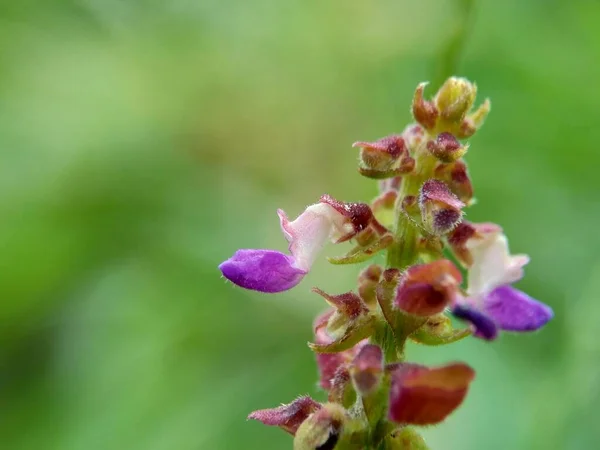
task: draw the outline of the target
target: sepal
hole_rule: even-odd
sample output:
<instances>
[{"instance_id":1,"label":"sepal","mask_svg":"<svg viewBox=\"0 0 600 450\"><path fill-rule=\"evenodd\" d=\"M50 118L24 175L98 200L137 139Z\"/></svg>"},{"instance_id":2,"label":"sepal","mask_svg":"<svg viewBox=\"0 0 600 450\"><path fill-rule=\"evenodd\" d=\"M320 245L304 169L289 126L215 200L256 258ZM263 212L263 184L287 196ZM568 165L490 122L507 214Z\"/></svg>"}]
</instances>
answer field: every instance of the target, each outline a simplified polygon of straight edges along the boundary
<instances>
[{"instance_id":1,"label":"sepal","mask_svg":"<svg viewBox=\"0 0 600 450\"><path fill-rule=\"evenodd\" d=\"M359 166L358 170L360 174L368 178L379 180L401 176L412 172L416 164L414 159L407 154L405 154L399 161L397 167L383 170L379 170L365 167Z\"/></svg>"},{"instance_id":2,"label":"sepal","mask_svg":"<svg viewBox=\"0 0 600 450\"><path fill-rule=\"evenodd\" d=\"M489 99L485 99L485 100L480 106L477 110L467 116L465 120L460 124L460 127L456 130L456 134L459 139L464 139L470 137L482 126L490 111L491 107L491 103Z\"/></svg>"},{"instance_id":3,"label":"sepal","mask_svg":"<svg viewBox=\"0 0 600 450\"><path fill-rule=\"evenodd\" d=\"M385 320L390 327L394 338L394 344L397 352L400 356L404 350L404 344L408 336L424 324L427 318L408 314L399 309L394 307L394 302L398 286L401 280L401 274L399 270L394 268L384 270L380 283L377 289L377 300L379 304Z\"/></svg>"},{"instance_id":4,"label":"sepal","mask_svg":"<svg viewBox=\"0 0 600 450\"><path fill-rule=\"evenodd\" d=\"M450 133L446 132L442 132L433 140L428 141L426 146L431 154L444 163L451 163L460 159L468 151L468 145L461 145L455 137Z\"/></svg>"},{"instance_id":5,"label":"sepal","mask_svg":"<svg viewBox=\"0 0 600 450\"><path fill-rule=\"evenodd\" d=\"M434 102L430 101L424 99L424 90L428 83L424 82L418 85L413 98L412 111L413 116L418 123L426 129L429 130L435 128L438 116L439 116L439 111Z\"/></svg>"},{"instance_id":6,"label":"sepal","mask_svg":"<svg viewBox=\"0 0 600 450\"><path fill-rule=\"evenodd\" d=\"M445 182L453 193L463 202L468 205L473 204L473 196L474 192L472 183L468 173L466 164L463 160L459 160L452 163L438 165L434 172L435 176L439 178Z\"/></svg>"},{"instance_id":7,"label":"sepal","mask_svg":"<svg viewBox=\"0 0 600 450\"><path fill-rule=\"evenodd\" d=\"M344 255L337 257L329 257L328 261L333 264L353 264L363 262L373 257L376 253L389 247L394 241L394 237L375 217L369 206L365 204L360 204L340 203L337 207L342 212L347 210L348 217L356 224L354 237L357 245Z\"/></svg>"},{"instance_id":8,"label":"sepal","mask_svg":"<svg viewBox=\"0 0 600 450\"><path fill-rule=\"evenodd\" d=\"M441 313L455 298L462 280L462 274L450 260L442 259L426 264L416 265L408 268L402 276L395 295L394 306L409 314L418 316L427 317Z\"/></svg>"},{"instance_id":9,"label":"sepal","mask_svg":"<svg viewBox=\"0 0 600 450\"><path fill-rule=\"evenodd\" d=\"M326 450L333 450L342 435L345 424L350 420L344 408L338 404L332 403L327 403L304 421L298 429L295 436L293 446L294 450L315 450L319 449Z\"/></svg>"},{"instance_id":10,"label":"sepal","mask_svg":"<svg viewBox=\"0 0 600 450\"><path fill-rule=\"evenodd\" d=\"M434 179L426 180L420 189L419 204L421 210L423 225L428 231L436 235L446 234L459 224L462 219L462 208L466 205L455 196L444 182Z\"/></svg>"},{"instance_id":11,"label":"sepal","mask_svg":"<svg viewBox=\"0 0 600 450\"><path fill-rule=\"evenodd\" d=\"M431 368L413 364L401 364L391 367L391 380L389 415L389 419L399 424L420 425L432 425L442 421L461 404L467 393L469 386L475 375L474 370L464 363L453 363L441 367Z\"/></svg>"},{"instance_id":12,"label":"sepal","mask_svg":"<svg viewBox=\"0 0 600 450\"><path fill-rule=\"evenodd\" d=\"M322 389L329 390L333 388L335 383L335 378L339 369L347 363L351 361L355 353L353 348L344 352L334 353L316 353L316 360L319 373L319 384ZM324 345L329 344L334 340L327 334L326 328L329 319L335 311L333 308L320 315L315 320L314 327L315 343Z\"/></svg>"},{"instance_id":13,"label":"sepal","mask_svg":"<svg viewBox=\"0 0 600 450\"><path fill-rule=\"evenodd\" d=\"M275 408L259 410L252 412L247 418L257 420L266 425L273 426L278 426L291 435L295 435L301 424L312 414L323 406L308 396L300 397L289 404L285 404Z\"/></svg>"},{"instance_id":14,"label":"sepal","mask_svg":"<svg viewBox=\"0 0 600 450\"><path fill-rule=\"evenodd\" d=\"M353 387L349 368L349 364L344 364L339 366L331 382L331 388L329 389L328 402L337 403L349 409L356 400L356 393Z\"/></svg>"},{"instance_id":15,"label":"sepal","mask_svg":"<svg viewBox=\"0 0 600 450\"><path fill-rule=\"evenodd\" d=\"M391 234L387 233L382 236L374 238L371 243L364 245L358 245L354 247L343 256L333 257L328 257L327 260L332 264L336 265L355 264L367 261L373 257L379 252L389 247L394 242L394 238Z\"/></svg>"},{"instance_id":16,"label":"sepal","mask_svg":"<svg viewBox=\"0 0 600 450\"><path fill-rule=\"evenodd\" d=\"M369 395L376 391L379 387L383 376L383 353L379 346L371 344L367 344L361 348L352 362L350 368L350 372L355 390L360 395L364 397Z\"/></svg>"},{"instance_id":17,"label":"sepal","mask_svg":"<svg viewBox=\"0 0 600 450\"><path fill-rule=\"evenodd\" d=\"M421 435L411 427L403 427L392 432L386 439L387 449L392 450L429 450L429 448Z\"/></svg>"},{"instance_id":18,"label":"sepal","mask_svg":"<svg viewBox=\"0 0 600 450\"><path fill-rule=\"evenodd\" d=\"M330 305L334 306L334 310L321 316L315 325L316 342L308 344L311 349L318 353L335 353L350 349L357 343L371 335L375 322L375 318L367 306L359 296L351 292L338 295L330 295L315 287L312 291L325 298Z\"/></svg>"},{"instance_id":19,"label":"sepal","mask_svg":"<svg viewBox=\"0 0 600 450\"><path fill-rule=\"evenodd\" d=\"M372 264L361 271L358 277L358 293L365 303L370 307L375 306L377 302L376 294L376 290L383 272L383 268L377 264Z\"/></svg>"},{"instance_id":20,"label":"sepal","mask_svg":"<svg viewBox=\"0 0 600 450\"><path fill-rule=\"evenodd\" d=\"M429 317L425 324L409 336L410 339L420 344L431 346L436 346L449 344L460 340L472 334L471 330L468 328L455 329L452 325L452 321L444 314L439 314L434 316Z\"/></svg>"},{"instance_id":21,"label":"sepal","mask_svg":"<svg viewBox=\"0 0 600 450\"><path fill-rule=\"evenodd\" d=\"M392 167L406 151L404 140L401 136L395 135L391 135L372 142L364 142L362 141L356 142L351 146L361 148L360 159L362 168L369 169L381 172L390 170Z\"/></svg>"}]
</instances>

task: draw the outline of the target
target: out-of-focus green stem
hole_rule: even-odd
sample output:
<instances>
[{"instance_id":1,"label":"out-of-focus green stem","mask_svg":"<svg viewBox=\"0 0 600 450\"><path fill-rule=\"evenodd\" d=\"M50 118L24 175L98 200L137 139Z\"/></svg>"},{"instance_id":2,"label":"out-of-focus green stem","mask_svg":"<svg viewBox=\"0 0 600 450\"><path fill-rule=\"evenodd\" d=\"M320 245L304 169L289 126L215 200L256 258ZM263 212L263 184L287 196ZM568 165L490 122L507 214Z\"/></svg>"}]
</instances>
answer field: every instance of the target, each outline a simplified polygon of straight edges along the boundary
<instances>
[{"instance_id":1,"label":"out-of-focus green stem","mask_svg":"<svg viewBox=\"0 0 600 450\"><path fill-rule=\"evenodd\" d=\"M464 48L470 28L476 1L474 0L455 0L455 4L458 11L458 17L453 21L454 26L441 49L439 55L434 64L434 75L431 87L434 92L440 87L447 78L455 74L458 66L459 59Z\"/></svg>"}]
</instances>

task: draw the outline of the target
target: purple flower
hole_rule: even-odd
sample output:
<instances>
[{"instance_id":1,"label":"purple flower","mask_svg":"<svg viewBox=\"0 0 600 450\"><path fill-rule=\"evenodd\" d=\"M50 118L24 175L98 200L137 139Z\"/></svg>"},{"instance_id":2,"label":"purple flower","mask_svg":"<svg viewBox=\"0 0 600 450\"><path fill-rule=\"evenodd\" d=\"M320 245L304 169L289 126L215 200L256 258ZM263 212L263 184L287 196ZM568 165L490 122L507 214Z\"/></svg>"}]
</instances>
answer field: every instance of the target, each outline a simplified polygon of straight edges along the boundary
<instances>
[{"instance_id":1,"label":"purple flower","mask_svg":"<svg viewBox=\"0 0 600 450\"><path fill-rule=\"evenodd\" d=\"M487 340L496 339L499 330L522 332L537 330L546 324L554 315L550 307L534 299L509 285L523 278L523 268L529 261L528 255L510 255L506 236L499 230L469 239L465 244L473 261L468 272L468 288L466 297L458 297L453 307L453 315L471 322L475 330L474 335Z\"/></svg>"},{"instance_id":2,"label":"purple flower","mask_svg":"<svg viewBox=\"0 0 600 450\"><path fill-rule=\"evenodd\" d=\"M311 205L293 221L289 221L286 215L282 210L278 210L282 231L289 244L290 256L278 251L265 249L247 249L239 250L230 258L222 263L219 267L224 277L241 287L262 292L273 293L288 290L297 285L308 272L320 251L329 240L336 241L346 240L354 234L356 225L348 213L342 213L325 200L319 203Z\"/></svg>"}]
</instances>

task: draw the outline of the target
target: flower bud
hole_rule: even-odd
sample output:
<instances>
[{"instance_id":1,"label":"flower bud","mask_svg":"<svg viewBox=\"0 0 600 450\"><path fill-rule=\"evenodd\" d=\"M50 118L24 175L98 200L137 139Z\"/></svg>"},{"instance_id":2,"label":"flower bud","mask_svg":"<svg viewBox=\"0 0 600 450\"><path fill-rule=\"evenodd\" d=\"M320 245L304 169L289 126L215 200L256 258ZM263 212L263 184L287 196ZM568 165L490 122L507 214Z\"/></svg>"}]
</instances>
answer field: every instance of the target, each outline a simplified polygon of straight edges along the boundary
<instances>
[{"instance_id":1,"label":"flower bud","mask_svg":"<svg viewBox=\"0 0 600 450\"><path fill-rule=\"evenodd\" d=\"M376 296L376 289L380 279L383 270L381 266L374 264L372 264L360 272L358 279L358 290L360 297L364 300L367 305L373 306L377 303Z\"/></svg>"},{"instance_id":2,"label":"flower bud","mask_svg":"<svg viewBox=\"0 0 600 450\"><path fill-rule=\"evenodd\" d=\"M442 313L429 317L425 324L415 332L410 335L410 339L418 343L431 346L438 346L452 343L462 339L472 334L471 330L467 328L456 329L452 327L452 322L449 317Z\"/></svg>"},{"instance_id":3,"label":"flower bud","mask_svg":"<svg viewBox=\"0 0 600 450\"><path fill-rule=\"evenodd\" d=\"M420 191L419 204L421 211L423 223L427 230L434 234L439 235L445 234L453 229L462 219L462 209L465 205L452 193L444 182L433 179L429 179L423 185Z\"/></svg>"},{"instance_id":4,"label":"flower bud","mask_svg":"<svg viewBox=\"0 0 600 450\"><path fill-rule=\"evenodd\" d=\"M350 361L354 354L350 349L349 351L334 353L316 353L316 360L319 373L319 383L321 388L327 390L332 389L336 373L341 366ZM314 325L315 343L319 345L329 345L333 340L327 333L326 328L328 321L335 311L331 309L320 315L315 320Z\"/></svg>"},{"instance_id":5,"label":"flower bud","mask_svg":"<svg viewBox=\"0 0 600 450\"><path fill-rule=\"evenodd\" d=\"M408 152L412 154L421 144L423 141L425 136L425 132L422 126L416 124L412 124L407 126L402 133Z\"/></svg>"},{"instance_id":6,"label":"flower bud","mask_svg":"<svg viewBox=\"0 0 600 450\"><path fill-rule=\"evenodd\" d=\"M348 420L345 409L340 405L333 403L326 403L318 410L306 419L297 430L295 437L293 446L294 450L333 450L338 441L343 430L344 425Z\"/></svg>"},{"instance_id":7,"label":"flower bud","mask_svg":"<svg viewBox=\"0 0 600 450\"><path fill-rule=\"evenodd\" d=\"M490 111L491 107L491 103L489 99L486 99L482 105L475 111L467 116L460 126L457 132L457 137L461 139L467 138L472 136L482 125Z\"/></svg>"},{"instance_id":8,"label":"flower bud","mask_svg":"<svg viewBox=\"0 0 600 450\"><path fill-rule=\"evenodd\" d=\"M331 381L331 388L329 389L328 402L337 403L345 407L350 407L356 401L356 394L353 388L348 364L345 364L338 367Z\"/></svg>"},{"instance_id":9,"label":"flower bud","mask_svg":"<svg viewBox=\"0 0 600 450\"><path fill-rule=\"evenodd\" d=\"M441 87L435 97L435 104L440 112L441 117L450 122L462 122L474 103L477 92L477 86L464 78L454 77L450 77Z\"/></svg>"},{"instance_id":10,"label":"flower bud","mask_svg":"<svg viewBox=\"0 0 600 450\"><path fill-rule=\"evenodd\" d=\"M394 305L403 311L409 314L426 317L441 313L453 300L462 281L461 273L451 261L444 259L427 264L416 265L409 268L403 275L397 290Z\"/></svg>"},{"instance_id":11,"label":"flower bud","mask_svg":"<svg viewBox=\"0 0 600 450\"><path fill-rule=\"evenodd\" d=\"M374 142L363 142L361 141L353 143L353 147L361 147L360 157L362 166L367 169L371 169L379 171L384 171L389 170L406 150L403 136L394 135L382 138Z\"/></svg>"},{"instance_id":12,"label":"flower bud","mask_svg":"<svg viewBox=\"0 0 600 450\"><path fill-rule=\"evenodd\" d=\"M351 292L338 295L330 295L314 287L312 291L324 297L327 302L335 308L318 317L314 324L316 341L308 344L311 349L317 353L338 353L352 348L358 343L372 334L375 318L359 296ZM351 354L350 359L355 355Z\"/></svg>"},{"instance_id":13,"label":"flower bud","mask_svg":"<svg viewBox=\"0 0 600 450\"><path fill-rule=\"evenodd\" d=\"M473 186L467 171L467 167L464 161L460 160L453 163L447 164L440 164L435 170L435 175L443 180L454 194L462 201L467 204L471 204L473 197Z\"/></svg>"},{"instance_id":14,"label":"flower bud","mask_svg":"<svg viewBox=\"0 0 600 450\"><path fill-rule=\"evenodd\" d=\"M301 424L314 412L320 409L322 405L306 395L297 399L289 404L285 404L275 408L254 411L247 418L257 420L266 425L273 426L278 426L290 434L295 435Z\"/></svg>"},{"instance_id":15,"label":"flower bud","mask_svg":"<svg viewBox=\"0 0 600 450\"><path fill-rule=\"evenodd\" d=\"M432 368L411 364L401 364L394 368L391 377L389 417L392 421L402 424L423 425L432 425L442 421L461 404L467 393L469 385L475 375L474 370L466 364L460 363L453 363L445 366Z\"/></svg>"},{"instance_id":16,"label":"flower bud","mask_svg":"<svg viewBox=\"0 0 600 450\"><path fill-rule=\"evenodd\" d=\"M429 448L426 444L424 439L411 427L402 427L402 428L393 432L388 436L386 448L392 450L429 450Z\"/></svg>"},{"instance_id":17,"label":"flower bud","mask_svg":"<svg viewBox=\"0 0 600 450\"><path fill-rule=\"evenodd\" d=\"M381 381L383 374L383 356L381 348L376 345L369 344L362 347L354 359L352 363L350 371L355 389L361 396L365 396L375 391L378 387Z\"/></svg>"},{"instance_id":18,"label":"flower bud","mask_svg":"<svg viewBox=\"0 0 600 450\"><path fill-rule=\"evenodd\" d=\"M387 190L382 193L372 201L371 206L373 212L378 222L386 226L390 226L393 224L395 217L394 207L398 196L398 190Z\"/></svg>"},{"instance_id":19,"label":"flower bud","mask_svg":"<svg viewBox=\"0 0 600 450\"><path fill-rule=\"evenodd\" d=\"M418 123L428 130L435 128L439 112L434 103L430 101L425 100L423 96L424 90L428 83L420 83L417 88L413 97L412 110L413 116Z\"/></svg>"},{"instance_id":20,"label":"flower bud","mask_svg":"<svg viewBox=\"0 0 600 450\"><path fill-rule=\"evenodd\" d=\"M431 154L432 154L438 159L443 162L448 163L456 161L462 157L468 151L468 145L461 145L455 137L451 133L443 132L438 135L435 140L431 140L427 142L427 148Z\"/></svg>"},{"instance_id":21,"label":"flower bud","mask_svg":"<svg viewBox=\"0 0 600 450\"><path fill-rule=\"evenodd\" d=\"M376 290L377 300L384 317L390 326L393 328L395 324L394 315L392 304L396 288L400 279L400 271L396 268L390 268L383 271L381 281Z\"/></svg>"}]
</instances>

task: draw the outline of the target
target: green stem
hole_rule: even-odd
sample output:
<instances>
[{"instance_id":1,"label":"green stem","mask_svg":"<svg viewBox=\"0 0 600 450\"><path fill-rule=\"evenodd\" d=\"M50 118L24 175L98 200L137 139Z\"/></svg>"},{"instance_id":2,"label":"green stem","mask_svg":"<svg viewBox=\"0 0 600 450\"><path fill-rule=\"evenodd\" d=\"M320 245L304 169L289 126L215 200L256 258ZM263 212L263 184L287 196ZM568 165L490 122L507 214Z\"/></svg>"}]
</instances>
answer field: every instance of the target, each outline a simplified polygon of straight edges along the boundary
<instances>
[{"instance_id":1,"label":"green stem","mask_svg":"<svg viewBox=\"0 0 600 450\"><path fill-rule=\"evenodd\" d=\"M437 58L434 70L434 78L431 87L434 92L440 87L447 78L455 74L457 69L460 56L464 49L468 36L476 2L475 0L459 0L455 2L459 11L459 17L453 22L456 24L449 37L445 40L446 44L442 46L439 58Z\"/></svg>"},{"instance_id":2,"label":"green stem","mask_svg":"<svg viewBox=\"0 0 600 450\"><path fill-rule=\"evenodd\" d=\"M414 263L417 258L417 253L416 248L418 236L417 229L403 211L403 201L407 196L418 195L418 191L420 187L420 177L412 176L408 176L403 179L395 208L395 221L394 230L396 241L388 250L387 257L387 268L394 268L403 269Z\"/></svg>"}]
</instances>

